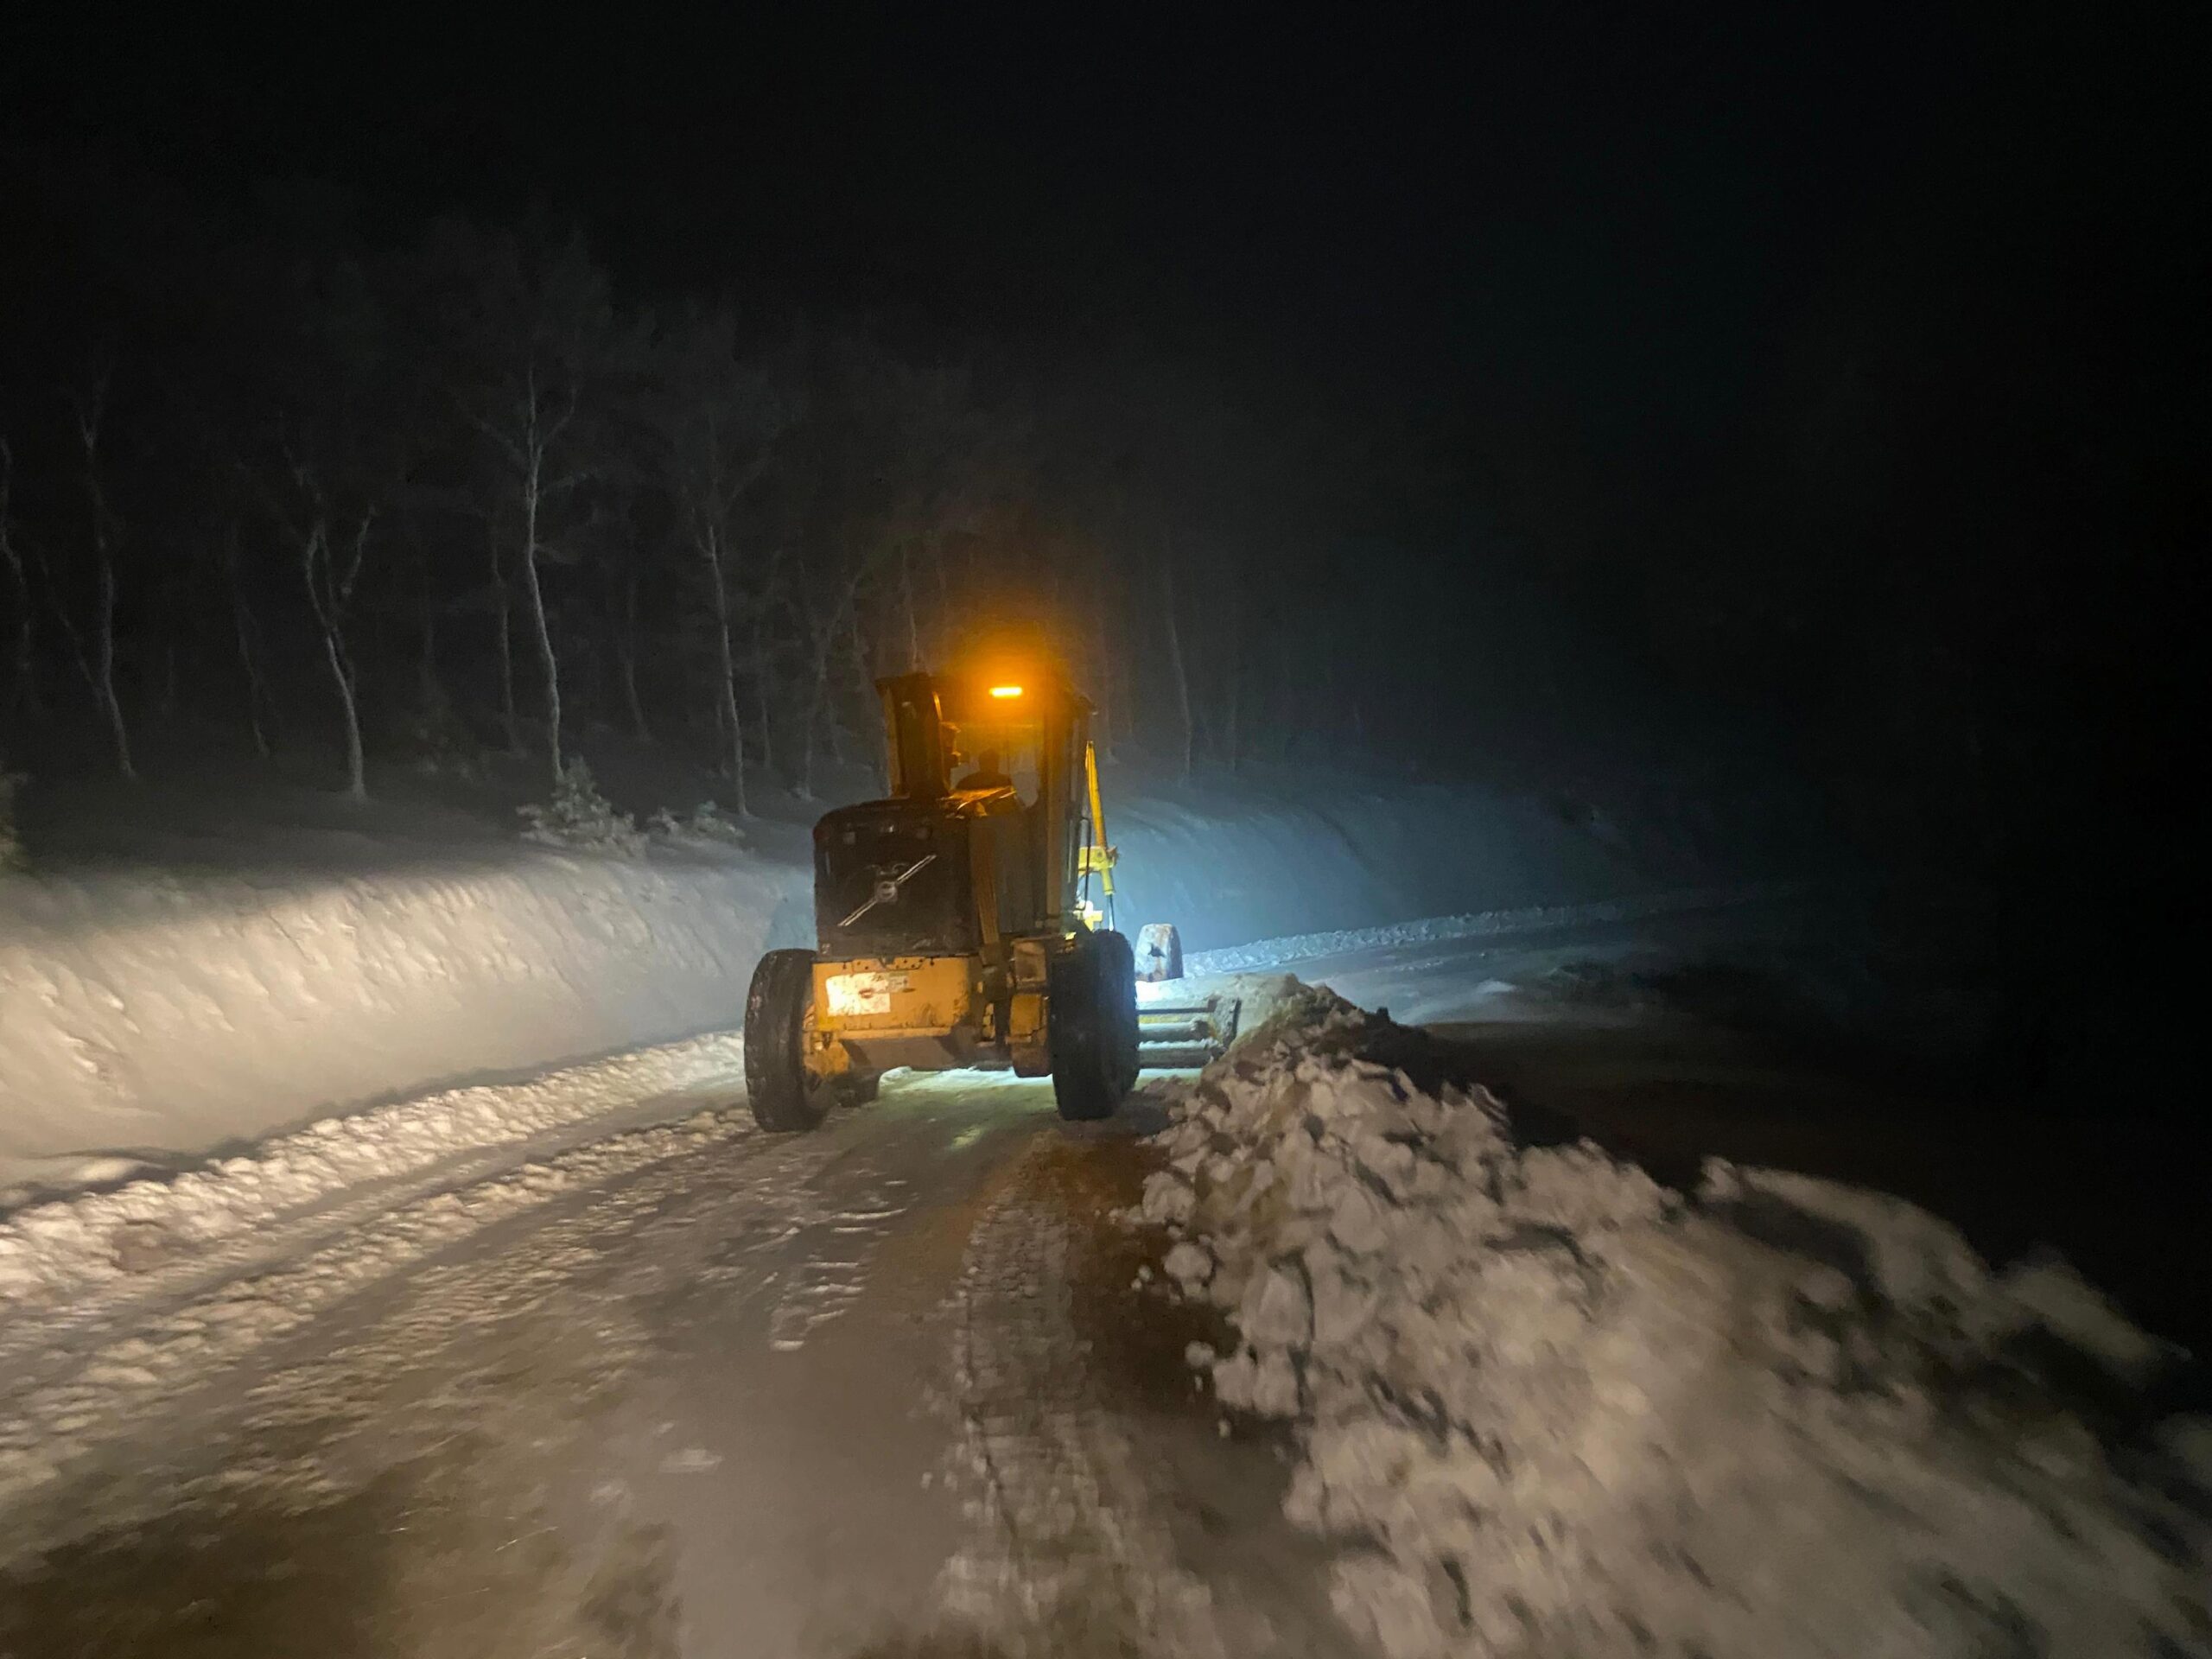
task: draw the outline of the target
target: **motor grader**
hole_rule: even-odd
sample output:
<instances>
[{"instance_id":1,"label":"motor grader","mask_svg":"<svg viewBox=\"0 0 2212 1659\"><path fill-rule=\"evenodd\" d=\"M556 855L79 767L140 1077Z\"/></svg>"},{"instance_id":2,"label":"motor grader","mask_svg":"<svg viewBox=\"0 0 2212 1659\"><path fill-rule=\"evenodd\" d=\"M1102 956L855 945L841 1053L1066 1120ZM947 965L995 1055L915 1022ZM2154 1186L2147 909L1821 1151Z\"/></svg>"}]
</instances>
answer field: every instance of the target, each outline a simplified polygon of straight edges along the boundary
<instances>
[{"instance_id":1,"label":"motor grader","mask_svg":"<svg viewBox=\"0 0 2212 1659\"><path fill-rule=\"evenodd\" d=\"M767 1130L810 1129L836 1101L870 1099L882 1073L893 1069L997 1068L1030 1077L1049 1074L1061 1116L1088 1121L1111 1116L1145 1065L1200 1065L1233 1036L1236 1005L1229 999L1138 1007L1136 953L1110 923L1116 854L1106 839L1089 704L1056 669L903 674L879 681L888 760L889 797L829 811L813 836L817 949L770 951L753 973L745 1013L745 1071L754 1116ZM1147 978L1181 972L1172 928L1146 928Z\"/></svg>"}]
</instances>

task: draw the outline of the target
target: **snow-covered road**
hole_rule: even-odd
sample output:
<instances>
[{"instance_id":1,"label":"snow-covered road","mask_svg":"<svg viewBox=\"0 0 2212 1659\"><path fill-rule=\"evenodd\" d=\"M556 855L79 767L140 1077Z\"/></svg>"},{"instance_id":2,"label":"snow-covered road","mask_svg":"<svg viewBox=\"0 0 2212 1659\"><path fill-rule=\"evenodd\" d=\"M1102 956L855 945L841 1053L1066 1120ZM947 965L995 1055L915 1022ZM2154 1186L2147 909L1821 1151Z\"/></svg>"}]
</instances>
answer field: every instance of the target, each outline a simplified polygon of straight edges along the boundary
<instances>
[{"instance_id":1,"label":"snow-covered road","mask_svg":"<svg viewBox=\"0 0 2212 1659\"><path fill-rule=\"evenodd\" d=\"M1170 1295L1160 1234L1118 1224L1169 1152L1141 1138L1167 1127L1181 1084L1156 1079L1109 1125L1061 1124L1046 1084L969 1074L893 1077L879 1100L802 1137L758 1133L744 1101L738 1044L720 1034L393 1104L305 1129L192 1173L21 1211L0 1225L0 1656L346 1654L430 1656L1328 1655L1368 1652L1330 1606L1339 1558L1284 1514L1299 1443L1274 1424L1222 1409L1188 1355L1231 1341L1222 1308ZM1297 942L1300 972L1408 1018L1559 1031L1563 968L1617 975L1574 1002L1576 1052L1607 1021L1637 1022L1649 967L1800 925L1768 907L1720 904L1669 911L1657 956L1647 918L1572 915ZM1258 1166L1257 1142L1195 1163L1212 1182Z\"/></svg>"},{"instance_id":2,"label":"snow-covered road","mask_svg":"<svg viewBox=\"0 0 2212 1659\"><path fill-rule=\"evenodd\" d=\"M977 1628L1060 1650L1077 1632L1118 1633L1178 1651L1254 1650L1249 1620L1233 1588L1211 1594L1179 1563L1207 1518L1242 1503L1233 1567L1218 1580L1282 1576L1265 1540L1301 1562L1308 1551L1275 1517L1280 1466L1269 1450L1213 1440L1211 1417L1147 1395L1186 1389L1180 1339L1150 1332L1119 1305L1137 1294L1127 1237L1103 1217L1137 1191L1135 1132L1160 1120L1140 1105L1102 1133L1063 1126L1046 1085L981 1077L895 1078L874 1106L836 1115L823 1132L772 1138L753 1128L734 1043L711 1038L474 1094L486 1122L508 1109L511 1134L470 1146L427 1124L451 1123L454 1096L390 1109L174 1184L125 1191L17 1219L8 1314L0 1323L0 1653L840 1654L908 1649ZM1205 1468L1187 1502L1163 1471ZM1248 1619L1247 1638L1219 1649L1221 1620ZM1090 1351L1103 1341L1128 1351L1101 1368Z\"/></svg>"},{"instance_id":3,"label":"snow-covered road","mask_svg":"<svg viewBox=\"0 0 2212 1659\"><path fill-rule=\"evenodd\" d=\"M1211 1330L1163 1330L1124 1236L1101 1219L1140 1191L1136 1136L1161 1120L1141 1103L1102 1132L1061 1125L1045 1084L969 1075L893 1078L879 1101L803 1138L760 1135L744 1103L739 1044L722 1034L621 1054L537 1077L470 1086L321 1122L194 1171L22 1210L0 1225L0 1654L169 1652L187 1632L209 1652L270 1652L339 1629L364 1652L487 1654L593 1649L694 1654L840 1654L977 1626L1050 1648L1077 1639L1291 1652L1337 1639L1306 1546L1281 1522L1276 1451L1231 1436L1190 1392L1181 1349Z\"/></svg>"}]
</instances>

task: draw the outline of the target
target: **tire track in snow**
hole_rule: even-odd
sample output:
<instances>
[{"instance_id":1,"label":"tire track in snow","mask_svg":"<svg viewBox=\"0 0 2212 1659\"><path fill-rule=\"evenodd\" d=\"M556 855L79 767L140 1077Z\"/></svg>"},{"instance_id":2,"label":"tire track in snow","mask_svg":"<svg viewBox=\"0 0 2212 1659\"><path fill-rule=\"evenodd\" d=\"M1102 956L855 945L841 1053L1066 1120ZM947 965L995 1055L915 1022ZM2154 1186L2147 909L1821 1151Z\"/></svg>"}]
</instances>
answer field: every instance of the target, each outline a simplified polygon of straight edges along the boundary
<instances>
[{"instance_id":1,"label":"tire track in snow","mask_svg":"<svg viewBox=\"0 0 2212 1659\"><path fill-rule=\"evenodd\" d=\"M0 1375L18 1375L32 1356L66 1343L97 1340L100 1331L156 1305L293 1255L320 1237L336 1236L425 1192L469 1185L537 1153L566 1150L577 1132L604 1139L612 1120L650 1108L672 1117L683 1104L721 1106L741 1092L741 1041L733 1033L718 1033L550 1071L521 1082L465 1086L348 1117L327 1119L211 1166L34 1207L0 1224Z\"/></svg>"},{"instance_id":2,"label":"tire track in snow","mask_svg":"<svg viewBox=\"0 0 2212 1659\"><path fill-rule=\"evenodd\" d=\"M1029 1179L1046 1140L1033 1141L1014 1182L977 1224L954 1304L952 1375L960 1438L952 1478L969 1497L972 1535L944 1570L945 1608L1016 1655L1164 1654L1215 1659L1225 1654L1207 1588L1177 1564L1168 1531L1149 1513L1154 1503L1137 1452L1098 1394L1072 1313L1071 1274L1074 1225L1065 1211Z\"/></svg>"},{"instance_id":3,"label":"tire track in snow","mask_svg":"<svg viewBox=\"0 0 2212 1659\"><path fill-rule=\"evenodd\" d=\"M675 1188L696 1177L685 1158L758 1136L747 1114L735 1110L614 1136L458 1191L441 1191L375 1216L372 1224L348 1230L303 1256L264 1273L226 1281L95 1349L60 1378L49 1376L15 1392L0 1415L0 1510L13 1509L29 1495L63 1478L64 1466L99 1446L129 1438L174 1408L178 1395L245 1364L258 1353L306 1328L341 1304L431 1256L560 1198L594 1192L653 1166L683 1160L664 1185ZM657 1187L639 1203L664 1201L668 1192ZM787 1145L760 1138L764 1151Z\"/></svg>"}]
</instances>

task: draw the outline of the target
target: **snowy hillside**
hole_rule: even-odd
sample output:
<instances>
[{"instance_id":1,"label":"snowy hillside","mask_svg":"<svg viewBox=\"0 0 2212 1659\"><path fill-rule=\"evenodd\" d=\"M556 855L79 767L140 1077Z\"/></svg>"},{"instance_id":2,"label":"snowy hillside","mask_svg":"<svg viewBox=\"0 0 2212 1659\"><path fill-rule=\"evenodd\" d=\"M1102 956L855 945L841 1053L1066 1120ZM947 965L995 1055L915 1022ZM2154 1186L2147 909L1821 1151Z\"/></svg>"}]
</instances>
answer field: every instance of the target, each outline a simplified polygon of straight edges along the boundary
<instances>
[{"instance_id":1,"label":"snowy hillside","mask_svg":"<svg viewBox=\"0 0 2212 1659\"><path fill-rule=\"evenodd\" d=\"M1153 785L1106 806L1110 839L1119 850L1117 920L1125 931L1153 920L1175 922L1186 949L1194 952L1325 930L1365 928L1460 912L1616 899L1649 886L1634 868L1587 831L1529 800L1471 785L1395 785L1309 771L1229 786Z\"/></svg>"}]
</instances>

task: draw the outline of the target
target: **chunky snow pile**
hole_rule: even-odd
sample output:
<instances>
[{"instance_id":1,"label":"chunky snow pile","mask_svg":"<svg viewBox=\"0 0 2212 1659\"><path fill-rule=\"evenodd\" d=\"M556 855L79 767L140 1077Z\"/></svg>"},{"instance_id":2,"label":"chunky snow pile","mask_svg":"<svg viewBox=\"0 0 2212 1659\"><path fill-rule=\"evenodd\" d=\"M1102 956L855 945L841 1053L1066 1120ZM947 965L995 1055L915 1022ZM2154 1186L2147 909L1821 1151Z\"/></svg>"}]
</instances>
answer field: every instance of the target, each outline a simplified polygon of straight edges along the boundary
<instances>
[{"instance_id":1,"label":"chunky snow pile","mask_svg":"<svg viewBox=\"0 0 2212 1659\"><path fill-rule=\"evenodd\" d=\"M315 1116L475 1077L528 1070L738 1024L749 974L762 950L804 925L806 872L766 858L671 852L636 861L515 849L497 863L342 877L327 874L176 877L130 871L12 877L0 886L0 1191L113 1176L118 1157L166 1163L296 1125Z\"/></svg>"},{"instance_id":2,"label":"chunky snow pile","mask_svg":"<svg viewBox=\"0 0 2212 1659\"><path fill-rule=\"evenodd\" d=\"M2168 1428L2169 1452L2110 1455L2050 1380L2076 1365L2120 1390L2160 1353L2083 1283L2055 1264L1993 1274L1946 1224L1898 1200L1797 1176L1716 1167L1694 1202L1586 1145L1524 1148L1487 1094L1428 1093L1359 1053L1375 1023L1316 998L1295 1038L1218 1061L1180 1103L1142 1212L1175 1237L1164 1265L1185 1294L1224 1309L1241 1341L1227 1357L1193 1348L1224 1406L1293 1424L1302 1452L1287 1505L1294 1521L1338 1542L1333 1600L1349 1625L1395 1659L1451 1653L1737 1656L2029 1653L2171 1655L2212 1651L2212 1478L2202 1423Z\"/></svg>"}]
</instances>

